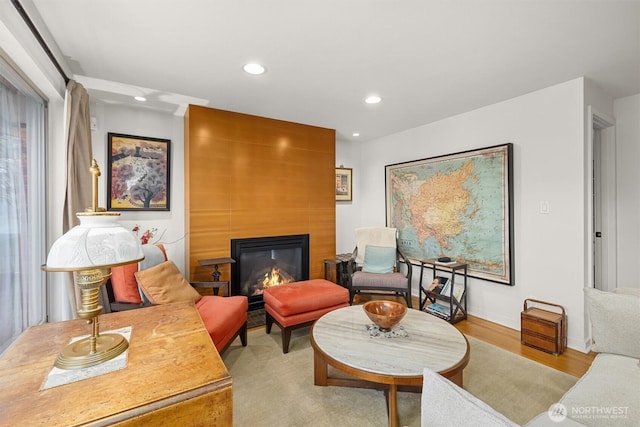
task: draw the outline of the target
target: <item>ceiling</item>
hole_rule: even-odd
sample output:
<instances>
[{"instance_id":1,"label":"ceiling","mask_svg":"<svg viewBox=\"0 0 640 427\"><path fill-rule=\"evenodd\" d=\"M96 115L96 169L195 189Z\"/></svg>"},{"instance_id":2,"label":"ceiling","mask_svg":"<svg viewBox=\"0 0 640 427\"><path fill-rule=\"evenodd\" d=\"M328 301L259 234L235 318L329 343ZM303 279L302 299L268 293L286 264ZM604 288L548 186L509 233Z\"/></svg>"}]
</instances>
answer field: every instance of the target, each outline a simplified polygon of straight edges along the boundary
<instances>
[{"instance_id":1,"label":"ceiling","mask_svg":"<svg viewBox=\"0 0 640 427\"><path fill-rule=\"evenodd\" d=\"M139 105L131 96L144 95L149 100L143 106L181 115L188 103L335 129L339 140L369 140L442 119L582 76L591 79L613 99L640 93L640 1L580 0L154 0L23 0L44 24L65 58L59 58L72 77L88 88L93 102ZM262 63L268 72L258 77L243 73L242 65L253 60ZM375 105L364 104L364 97L377 93L384 101Z\"/></svg>"}]
</instances>

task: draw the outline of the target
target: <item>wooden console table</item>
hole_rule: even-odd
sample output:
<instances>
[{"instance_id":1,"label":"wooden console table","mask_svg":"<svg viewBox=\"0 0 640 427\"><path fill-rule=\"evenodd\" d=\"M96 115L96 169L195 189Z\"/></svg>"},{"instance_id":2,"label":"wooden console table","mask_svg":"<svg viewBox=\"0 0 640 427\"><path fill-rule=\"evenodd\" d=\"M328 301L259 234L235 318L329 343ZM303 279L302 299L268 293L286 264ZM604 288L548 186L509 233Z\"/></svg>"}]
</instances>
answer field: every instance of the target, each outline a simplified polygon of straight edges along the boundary
<instances>
[{"instance_id":1,"label":"wooden console table","mask_svg":"<svg viewBox=\"0 0 640 427\"><path fill-rule=\"evenodd\" d=\"M0 426L30 426L37 425L58 426L101 425L136 426L182 425L199 426L232 426L232 379L214 346L195 308L189 303L177 303L107 314L100 316L101 331L106 331L131 326L132 330L126 368L95 377L43 390L41 387L52 367L57 354L72 338L89 333L89 326L82 320L76 320L45 324L28 328L0 358Z\"/></svg>"}]
</instances>

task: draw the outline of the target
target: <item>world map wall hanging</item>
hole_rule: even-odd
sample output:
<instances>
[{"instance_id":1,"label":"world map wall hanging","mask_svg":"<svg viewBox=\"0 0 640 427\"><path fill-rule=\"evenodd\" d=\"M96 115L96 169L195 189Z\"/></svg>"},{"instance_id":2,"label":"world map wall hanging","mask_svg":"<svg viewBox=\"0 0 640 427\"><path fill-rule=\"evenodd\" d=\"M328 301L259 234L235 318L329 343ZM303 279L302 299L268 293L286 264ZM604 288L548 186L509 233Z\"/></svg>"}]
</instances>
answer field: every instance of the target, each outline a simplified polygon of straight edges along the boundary
<instances>
[{"instance_id":1,"label":"world map wall hanging","mask_svg":"<svg viewBox=\"0 0 640 427\"><path fill-rule=\"evenodd\" d=\"M468 276L514 286L513 245L513 193L512 181L513 143L506 144L385 166L386 180L386 216L387 226L397 228L399 232L398 244L401 251L408 257L417 261L447 256L453 260L468 263Z\"/></svg>"}]
</instances>

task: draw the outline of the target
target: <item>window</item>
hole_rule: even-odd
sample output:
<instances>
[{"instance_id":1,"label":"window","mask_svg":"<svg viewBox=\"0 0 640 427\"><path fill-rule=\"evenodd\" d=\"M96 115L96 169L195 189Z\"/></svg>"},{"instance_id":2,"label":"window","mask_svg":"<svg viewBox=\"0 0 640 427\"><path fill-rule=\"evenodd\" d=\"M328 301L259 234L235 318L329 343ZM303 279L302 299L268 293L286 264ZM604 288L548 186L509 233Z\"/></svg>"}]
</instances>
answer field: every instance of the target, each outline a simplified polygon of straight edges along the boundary
<instances>
[{"instance_id":1,"label":"window","mask_svg":"<svg viewBox=\"0 0 640 427\"><path fill-rule=\"evenodd\" d=\"M45 166L45 103L13 70L10 66L0 59L0 353L27 327L44 322L46 318L45 276L40 267L45 256L45 193L44 188Z\"/></svg>"}]
</instances>

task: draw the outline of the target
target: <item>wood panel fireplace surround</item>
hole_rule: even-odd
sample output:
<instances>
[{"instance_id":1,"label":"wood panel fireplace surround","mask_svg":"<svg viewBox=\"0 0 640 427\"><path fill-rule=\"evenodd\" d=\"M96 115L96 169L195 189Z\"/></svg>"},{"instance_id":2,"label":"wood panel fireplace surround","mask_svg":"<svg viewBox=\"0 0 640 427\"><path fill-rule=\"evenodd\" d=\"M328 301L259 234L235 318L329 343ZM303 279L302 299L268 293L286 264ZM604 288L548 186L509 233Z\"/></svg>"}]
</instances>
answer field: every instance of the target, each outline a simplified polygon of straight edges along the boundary
<instances>
[{"instance_id":1,"label":"wood panel fireplace surround","mask_svg":"<svg viewBox=\"0 0 640 427\"><path fill-rule=\"evenodd\" d=\"M309 279L309 234L294 235L231 239L231 256L236 262L231 265L231 294L248 296L249 311L264 308L263 293L266 288Z\"/></svg>"},{"instance_id":2,"label":"wood panel fireplace surround","mask_svg":"<svg viewBox=\"0 0 640 427\"><path fill-rule=\"evenodd\" d=\"M335 147L335 130L198 106L190 105L185 114L185 168L185 268L188 272L188 279L194 282L211 280L211 267L203 268L198 261L204 259L230 257L230 240L262 236L309 235L309 278L314 279L324 277L323 260L336 256ZM230 280L231 265L220 265L221 280Z\"/></svg>"}]
</instances>

